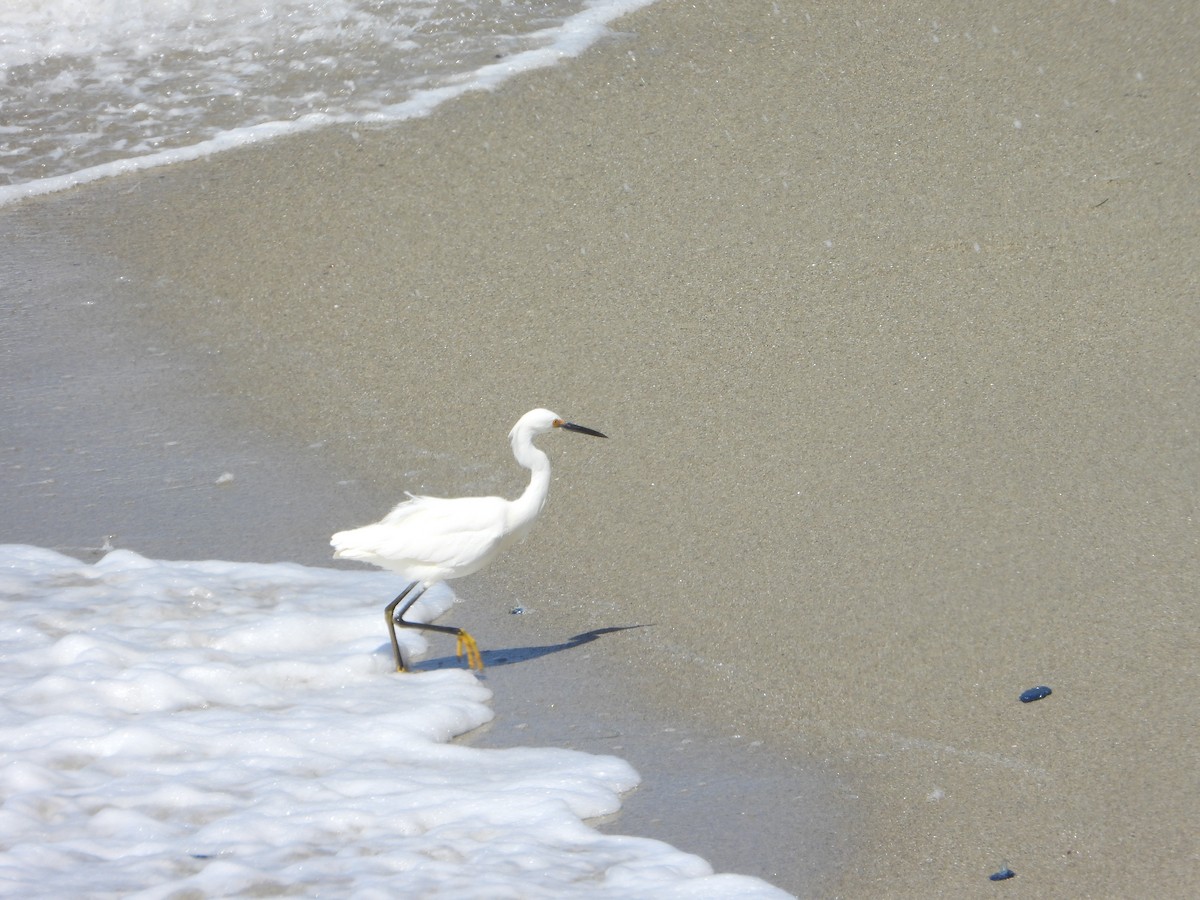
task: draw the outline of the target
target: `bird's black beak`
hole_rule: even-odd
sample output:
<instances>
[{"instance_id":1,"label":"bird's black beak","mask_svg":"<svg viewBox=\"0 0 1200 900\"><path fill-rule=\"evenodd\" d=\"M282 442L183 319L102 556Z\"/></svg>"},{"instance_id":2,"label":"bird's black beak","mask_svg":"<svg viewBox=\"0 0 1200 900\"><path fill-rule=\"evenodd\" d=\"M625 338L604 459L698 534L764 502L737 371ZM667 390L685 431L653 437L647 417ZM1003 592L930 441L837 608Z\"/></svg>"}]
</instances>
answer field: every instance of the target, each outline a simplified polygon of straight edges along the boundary
<instances>
[{"instance_id":1,"label":"bird's black beak","mask_svg":"<svg viewBox=\"0 0 1200 900\"><path fill-rule=\"evenodd\" d=\"M556 427L560 427L566 430L603 438L607 438L607 435L590 428L570 422L560 420L554 423Z\"/></svg>"}]
</instances>

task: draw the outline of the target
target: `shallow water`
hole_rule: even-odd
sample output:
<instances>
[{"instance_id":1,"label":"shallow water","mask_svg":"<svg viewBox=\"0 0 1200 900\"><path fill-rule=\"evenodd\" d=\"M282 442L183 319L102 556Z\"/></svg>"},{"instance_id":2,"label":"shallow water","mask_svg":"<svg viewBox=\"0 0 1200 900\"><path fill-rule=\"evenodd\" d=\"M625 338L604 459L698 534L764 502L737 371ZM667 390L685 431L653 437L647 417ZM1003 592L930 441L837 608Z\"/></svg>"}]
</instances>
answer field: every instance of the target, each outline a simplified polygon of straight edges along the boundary
<instances>
[{"instance_id":1,"label":"shallow water","mask_svg":"<svg viewBox=\"0 0 1200 900\"><path fill-rule=\"evenodd\" d=\"M599 36L612 10L643 5L650 0L589 5L573 0L515 4L501 0L443 0L423 3L392 0L337 0L330 2L223 0L144 0L134 3L69 0L0 0L0 84L5 99L0 107L0 202L29 192L141 166L189 158L255 140L331 122L394 121L420 115L461 90L495 83L511 74L581 50Z\"/></svg>"}]
</instances>

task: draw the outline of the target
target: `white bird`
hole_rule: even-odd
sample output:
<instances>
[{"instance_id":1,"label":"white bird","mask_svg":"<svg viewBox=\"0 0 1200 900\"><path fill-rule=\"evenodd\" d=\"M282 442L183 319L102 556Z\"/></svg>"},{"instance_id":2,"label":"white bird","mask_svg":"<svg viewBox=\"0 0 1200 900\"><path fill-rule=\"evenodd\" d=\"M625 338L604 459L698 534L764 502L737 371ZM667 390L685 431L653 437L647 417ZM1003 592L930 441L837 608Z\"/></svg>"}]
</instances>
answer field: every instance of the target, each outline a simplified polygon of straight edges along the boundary
<instances>
[{"instance_id":1,"label":"white bird","mask_svg":"<svg viewBox=\"0 0 1200 900\"><path fill-rule=\"evenodd\" d=\"M404 616L426 589L437 583L477 572L528 533L547 501L550 479L550 461L532 440L557 428L605 438L601 432L563 420L551 411L538 408L523 415L508 435L516 462L531 471L530 482L520 497L512 501L499 497L440 498L410 495L378 523L334 534L331 539L335 557L364 561L404 575L411 583L384 609L397 671L407 671L395 633L395 624L453 634L458 638L457 653L461 658L465 650L469 667L484 668L475 640L461 628L405 621ZM403 602L398 613L393 612Z\"/></svg>"}]
</instances>

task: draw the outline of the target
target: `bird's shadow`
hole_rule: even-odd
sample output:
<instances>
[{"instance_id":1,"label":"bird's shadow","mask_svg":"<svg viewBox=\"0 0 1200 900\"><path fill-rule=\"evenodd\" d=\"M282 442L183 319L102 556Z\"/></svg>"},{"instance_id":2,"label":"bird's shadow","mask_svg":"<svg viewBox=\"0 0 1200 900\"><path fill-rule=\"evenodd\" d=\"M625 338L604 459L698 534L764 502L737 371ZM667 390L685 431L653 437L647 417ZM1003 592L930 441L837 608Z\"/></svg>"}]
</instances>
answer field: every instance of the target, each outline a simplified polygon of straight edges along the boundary
<instances>
[{"instance_id":1,"label":"bird's shadow","mask_svg":"<svg viewBox=\"0 0 1200 900\"><path fill-rule=\"evenodd\" d=\"M571 650L592 642L604 635L648 626L647 625L616 626L596 629L578 634L561 643L480 651L485 671L490 668L522 663L555 653ZM462 668L464 663L462 658L455 656L446 656L426 660L410 665L410 671L430 671L449 668Z\"/></svg>"}]
</instances>

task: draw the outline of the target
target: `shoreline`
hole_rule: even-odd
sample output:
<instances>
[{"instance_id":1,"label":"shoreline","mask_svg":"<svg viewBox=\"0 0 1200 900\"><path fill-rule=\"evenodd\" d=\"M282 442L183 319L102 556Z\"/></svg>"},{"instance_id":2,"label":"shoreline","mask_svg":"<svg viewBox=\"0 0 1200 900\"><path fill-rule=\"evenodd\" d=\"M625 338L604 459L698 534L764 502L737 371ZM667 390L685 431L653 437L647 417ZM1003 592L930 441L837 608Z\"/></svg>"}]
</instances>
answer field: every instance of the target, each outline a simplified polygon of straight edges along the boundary
<instances>
[{"instance_id":1,"label":"shoreline","mask_svg":"<svg viewBox=\"0 0 1200 900\"><path fill-rule=\"evenodd\" d=\"M33 544L95 563L110 549L127 548L154 559L300 563L324 568L363 569L333 559L317 521L346 522L388 500L319 442L306 447L223 421L228 406L220 393L196 388L214 380L213 361L177 346L167 350L151 341L138 318L171 293L145 294L101 259L83 254L58 217L70 204L4 220L4 237L20 268L23 297L11 306L7 375L21 388L0 400L0 412L10 424L0 494L7 515L0 543ZM454 740L482 748L555 746L634 760L644 782L624 797L620 811L591 825L602 831L657 839L704 858L719 872L754 875L805 897L817 893L845 864L852 829L843 786L811 764L784 760L755 741L704 734L683 716L659 717L627 707L619 670L591 645L538 628L538 609L514 617L503 578L485 587L475 578L457 587L462 602L444 617L480 634L490 664L480 678L492 692L496 720ZM462 666L448 643L434 636L415 670ZM788 829L766 833L755 819L765 812ZM732 819L744 823L739 835L730 835L722 823ZM381 626L380 653L391 655ZM381 609L386 598L363 598ZM400 453L417 460L429 453ZM442 465L462 465L456 456Z\"/></svg>"},{"instance_id":2,"label":"shoreline","mask_svg":"<svg viewBox=\"0 0 1200 900\"><path fill-rule=\"evenodd\" d=\"M678 716L721 741L737 733L786 759L813 760L858 799L857 854L818 891L824 895L973 896L1006 860L1029 895L1184 894L1196 877L1186 727L1195 709L1195 474L1196 241L1196 62L1188 48L1198 26L1117 7L1053 19L1036 3L999 11L932 3L894 18L861 5L789 19L747 3L686 8L666 1L615 23L622 34L577 59L392 130L328 130L0 213L54 221L119 265L135 291L169 293L174 303L142 309L138 328L209 360L219 428L301 448L316 444L357 492L331 522L295 523L294 546L379 515L402 492L515 494L521 482L501 437L524 409L543 404L618 438L602 449L554 442L555 479L545 517L523 548L455 591L528 606L542 635L654 623L593 645L616 684L636 686L637 710ZM1025 706L1016 695L1043 682L1054 696ZM462 606L464 626L487 614L478 602Z\"/></svg>"}]
</instances>

